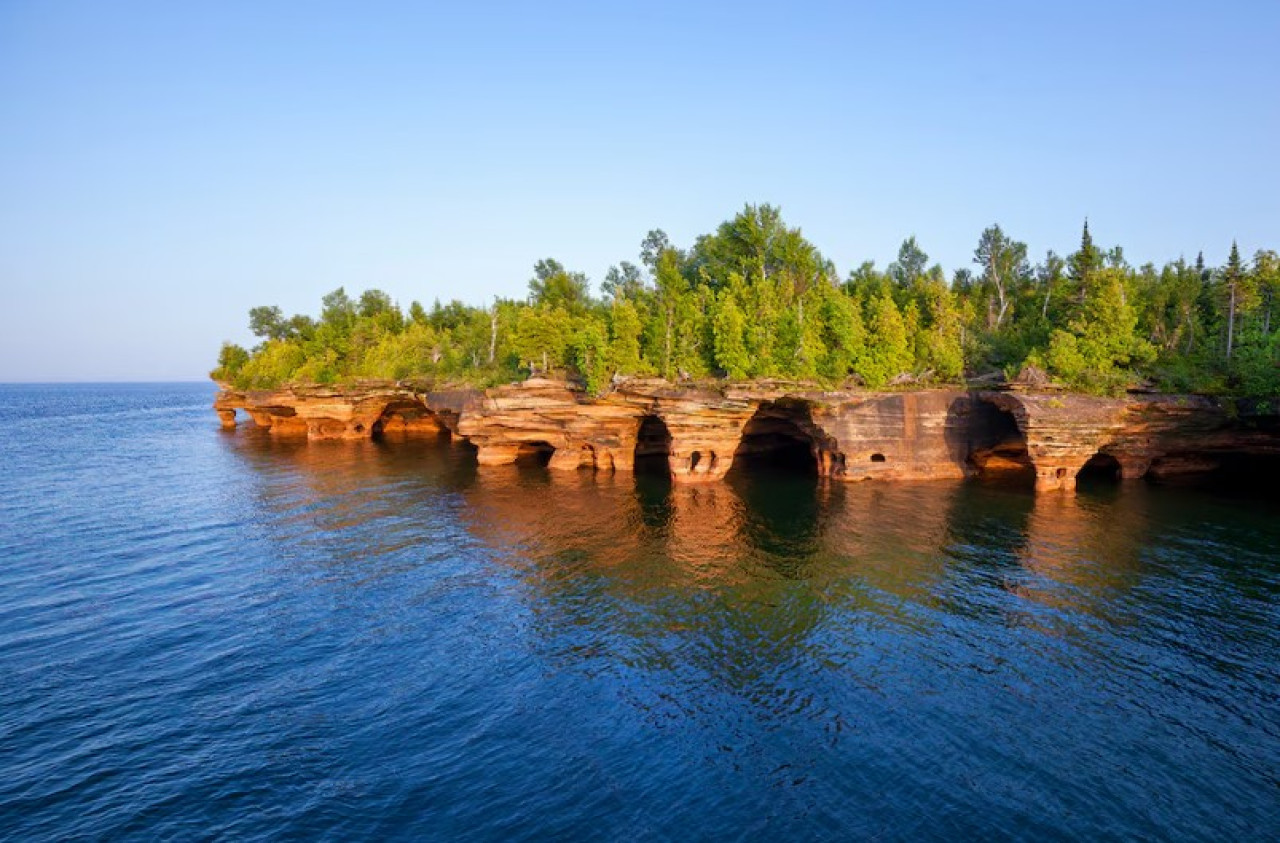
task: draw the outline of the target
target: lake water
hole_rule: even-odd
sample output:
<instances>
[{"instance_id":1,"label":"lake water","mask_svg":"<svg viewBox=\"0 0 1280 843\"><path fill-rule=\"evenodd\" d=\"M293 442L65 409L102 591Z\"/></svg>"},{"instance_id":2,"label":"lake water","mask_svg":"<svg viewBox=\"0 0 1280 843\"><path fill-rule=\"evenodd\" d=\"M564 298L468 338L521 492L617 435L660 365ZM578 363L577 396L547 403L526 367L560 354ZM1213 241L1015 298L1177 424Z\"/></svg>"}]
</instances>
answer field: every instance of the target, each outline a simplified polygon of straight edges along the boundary
<instances>
[{"instance_id":1,"label":"lake water","mask_svg":"<svg viewBox=\"0 0 1280 843\"><path fill-rule=\"evenodd\" d=\"M1055 839L1265 840L1280 836L1280 503L1129 483L1050 495L980 483L822 485L806 477L756 476L714 487L680 488L655 477L556 475L536 466L478 470L466 446L429 443L280 443L251 429L223 433L210 409L210 385L0 386L0 839L636 840Z\"/></svg>"}]
</instances>

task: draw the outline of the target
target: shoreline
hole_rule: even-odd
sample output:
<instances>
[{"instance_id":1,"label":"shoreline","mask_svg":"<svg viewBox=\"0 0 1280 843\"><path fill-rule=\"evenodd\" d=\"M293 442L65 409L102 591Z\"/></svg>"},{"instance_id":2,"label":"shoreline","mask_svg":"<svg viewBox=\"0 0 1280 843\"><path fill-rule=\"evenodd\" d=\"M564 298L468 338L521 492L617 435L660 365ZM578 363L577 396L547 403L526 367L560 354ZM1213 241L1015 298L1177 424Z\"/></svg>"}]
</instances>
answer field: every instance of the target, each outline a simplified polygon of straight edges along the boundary
<instances>
[{"instance_id":1,"label":"shoreline","mask_svg":"<svg viewBox=\"0 0 1280 843\"><path fill-rule=\"evenodd\" d=\"M486 389L425 390L406 383L370 382L344 386L295 386L262 392L222 388L213 405L225 429L236 429L240 411L273 435L318 441L447 436L472 443L479 465L499 465L534 459L554 470L634 471L637 461L664 461L674 483L720 482L732 466L762 460L809 462L820 476L842 481L948 479L993 475L1026 475L1037 491L1072 490L1084 470L1126 479L1203 474L1231 465L1280 462L1280 414L1264 402L1248 403L1202 396L1145 394L1108 398L1052 391L945 388L884 392L818 389L799 384L677 385L658 379L622 379L604 396L591 397L567 381L538 379Z\"/></svg>"}]
</instances>

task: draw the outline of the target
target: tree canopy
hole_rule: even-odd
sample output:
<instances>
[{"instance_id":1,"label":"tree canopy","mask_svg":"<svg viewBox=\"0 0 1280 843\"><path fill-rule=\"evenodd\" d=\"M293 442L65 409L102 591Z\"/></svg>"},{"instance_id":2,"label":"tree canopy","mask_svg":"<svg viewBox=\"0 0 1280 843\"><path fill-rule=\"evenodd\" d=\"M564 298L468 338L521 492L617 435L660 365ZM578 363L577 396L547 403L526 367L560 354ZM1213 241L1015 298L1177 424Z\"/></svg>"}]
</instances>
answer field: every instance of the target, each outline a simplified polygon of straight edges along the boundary
<instances>
[{"instance_id":1,"label":"tree canopy","mask_svg":"<svg viewBox=\"0 0 1280 843\"><path fill-rule=\"evenodd\" d=\"M949 279L912 234L900 246L898 259L881 272L868 260L841 278L833 264L771 205L749 205L686 249L675 246L660 228L645 234L635 262L621 261L607 272L597 298L587 277L548 257L535 263L526 300L495 299L489 306L412 302L406 310L377 288L353 298L342 287L322 297L320 316L286 315L274 305L249 310L249 329L261 342L251 349L224 343L213 378L243 388L271 388L288 383L332 383L363 379L417 379L485 385L553 371L576 377L593 393L605 391L615 376L656 375L675 381L694 379L786 379L877 388L909 384L947 384L999 372L1011 377L1034 365L1071 390L1113 394L1140 383L1162 389L1272 397L1280 391L1280 263L1276 251L1262 250L1246 259L1233 242L1227 263L1218 269L1180 258L1161 265L1129 266L1121 247L1099 248L1085 221L1077 250L1063 258L1051 250L1033 266L1026 246L994 223L977 238L972 268L958 268Z\"/></svg>"}]
</instances>

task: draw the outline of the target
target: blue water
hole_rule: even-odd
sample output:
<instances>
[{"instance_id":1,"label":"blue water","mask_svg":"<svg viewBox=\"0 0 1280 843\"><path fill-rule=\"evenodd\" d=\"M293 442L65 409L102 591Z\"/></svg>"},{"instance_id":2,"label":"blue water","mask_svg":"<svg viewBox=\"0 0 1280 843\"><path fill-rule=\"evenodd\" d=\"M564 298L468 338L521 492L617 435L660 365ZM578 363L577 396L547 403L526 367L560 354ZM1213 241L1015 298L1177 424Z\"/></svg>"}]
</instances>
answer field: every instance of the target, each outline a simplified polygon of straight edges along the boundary
<instances>
[{"instance_id":1,"label":"blue water","mask_svg":"<svg viewBox=\"0 0 1280 843\"><path fill-rule=\"evenodd\" d=\"M689 490L652 478L552 474L536 466L478 470L466 446L434 443L278 443L256 430L219 431L207 385L0 386L0 840L232 840L843 840L1267 840L1280 833L1280 508L1272 501L1128 484L1037 497L1023 489L968 483L824 486L811 479L769 475Z\"/></svg>"}]
</instances>

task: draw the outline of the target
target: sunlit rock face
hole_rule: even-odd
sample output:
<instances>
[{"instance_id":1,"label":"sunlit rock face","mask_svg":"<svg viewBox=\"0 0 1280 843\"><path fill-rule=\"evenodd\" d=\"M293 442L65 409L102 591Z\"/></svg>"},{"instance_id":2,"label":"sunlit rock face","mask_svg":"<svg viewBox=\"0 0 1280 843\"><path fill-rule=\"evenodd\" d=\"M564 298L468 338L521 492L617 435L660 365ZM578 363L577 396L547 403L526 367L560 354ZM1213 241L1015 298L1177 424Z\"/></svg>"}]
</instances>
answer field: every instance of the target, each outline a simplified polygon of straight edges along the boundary
<instances>
[{"instance_id":1,"label":"sunlit rock face","mask_svg":"<svg viewBox=\"0 0 1280 843\"><path fill-rule=\"evenodd\" d=\"M235 427L235 412L242 409L257 426L268 430L272 435L304 437L310 440L357 440L381 436L438 436L448 431L449 409L432 410L428 405L426 396L406 387L381 382L338 387L291 387L270 391L247 391L225 390L218 395L214 405L225 428Z\"/></svg>"},{"instance_id":2,"label":"sunlit rock face","mask_svg":"<svg viewBox=\"0 0 1280 843\"><path fill-rule=\"evenodd\" d=\"M765 466L809 473L835 480L924 480L982 475L1014 478L1041 491L1072 490L1081 473L1119 479L1209 472L1240 465L1242 454L1280 459L1280 418L1267 404L1241 404L1200 397L1141 395L1121 399L1027 391L922 390L907 392L822 391L798 383L716 387L676 385L657 379L624 379L603 396L590 396L564 380L532 379L485 390L419 390L407 384L371 382L339 387L293 387L270 391L222 391L213 405L224 428L235 428L238 410L275 436L304 437L312 441L447 436L465 439L475 446L478 464L489 466L535 460L553 470L630 471L656 467L680 484L718 482L732 470L752 471Z\"/></svg>"},{"instance_id":3,"label":"sunlit rock face","mask_svg":"<svg viewBox=\"0 0 1280 843\"><path fill-rule=\"evenodd\" d=\"M974 397L1005 412L1014 418L1026 444L1027 457L1035 475L1035 486L1038 490L1073 489L1080 469L1123 429L1123 420L1126 404L1121 400L1088 396L1017 392L981 392Z\"/></svg>"}]
</instances>

